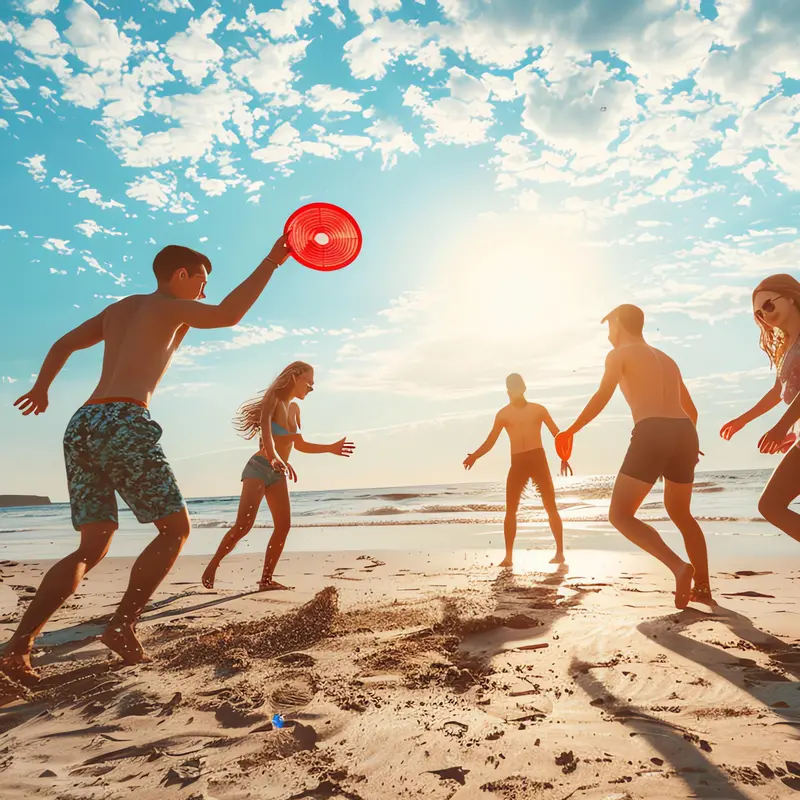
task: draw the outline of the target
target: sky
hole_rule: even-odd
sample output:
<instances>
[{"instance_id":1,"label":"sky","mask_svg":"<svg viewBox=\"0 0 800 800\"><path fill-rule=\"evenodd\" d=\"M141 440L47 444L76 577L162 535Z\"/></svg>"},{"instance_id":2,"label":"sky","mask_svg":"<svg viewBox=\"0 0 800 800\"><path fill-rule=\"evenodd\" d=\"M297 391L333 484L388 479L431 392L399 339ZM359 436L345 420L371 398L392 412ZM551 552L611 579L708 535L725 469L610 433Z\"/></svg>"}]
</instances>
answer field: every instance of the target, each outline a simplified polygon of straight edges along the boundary
<instances>
[{"instance_id":1,"label":"sky","mask_svg":"<svg viewBox=\"0 0 800 800\"><path fill-rule=\"evenodd\" d=\"M162 443L187 497L236 494L252 445L238 437L230 423L235 411L296 357L316 366L316 391L301 404L304 433L310 441L333 441L347 434L358 446L353 459L295 454L299 490L503 480L509 455L505 440L467 475L461 461L483 441L505 399L504 378L512 370L524 374L532 400L544 403L562 428L571 423L598 385L608 344L600 318L621 301L637 303L646 311L646 338L676 359L698 407L703 469L768 468L776 462L755 446L780 412L752 424L729 443L718 438L721 425L749 408L774 381L752 317L751 290L764 276L798 270L800 254L796 225L800 187L800 14L796 0L289 0L274 2L147 0L135 4L76 0L10 0L0 8L0 342L0 492L67 497L61 442L66 422L95 388L101 348L76 353L55 381L45 415L23 418L12 404L30 385L53 341L118 298L153 290L152 258L169 242L200 249L213 260L207 298L217 303L264 258L292 211L309 201L336 202L357 217L365 239L359 259L344 270L325 275L288 260L238 327L228 330L190 332L150 405L164 432ZM572 465L577 474L615 473L632 429L628 410L617 396L601 417L576 438Z\"/></svg>"}]
</instances>

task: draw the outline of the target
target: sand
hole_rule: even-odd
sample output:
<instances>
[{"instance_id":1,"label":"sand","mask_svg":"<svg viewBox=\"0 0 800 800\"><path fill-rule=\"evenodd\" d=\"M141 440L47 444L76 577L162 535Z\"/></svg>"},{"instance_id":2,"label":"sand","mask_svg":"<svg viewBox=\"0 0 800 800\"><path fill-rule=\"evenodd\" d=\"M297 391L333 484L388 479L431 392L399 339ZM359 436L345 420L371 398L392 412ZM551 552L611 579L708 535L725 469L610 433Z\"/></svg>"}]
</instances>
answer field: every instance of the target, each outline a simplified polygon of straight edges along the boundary
<instances>
[{"instance_id":1,"label":"sand","mask_svg":"<svg viewBox=\"0 0 800 800\"><path fill-rule=\"evenodd\" d=\"M154 662L124 668L96 641L125 583L129 559L108 559L95 570L38 641L34 660L45 679L28 695L7 681L0 684L0 798L49 797L65 800L170 798L236 800L247 798L498 798L596 799L714 797L730 799L800 797L800 560L739 559L714 565L713 583L720 606L675 611L670 582L657 564L644 555L596 551L569 551L569 567L550 566L543 552L520 552L514 571L498 570L496 552L409 553L377 552L287 553L276 579L295 586L294 591L254 593L261 557L233 555L220 567L216 589L206 592L198 582L206 559L184 556L152 601L137 628ZM6 640L47 564L0 563L0 639ZM275 713L284 715L285 728L271 724Z\"/></svg>"}]
</instances>

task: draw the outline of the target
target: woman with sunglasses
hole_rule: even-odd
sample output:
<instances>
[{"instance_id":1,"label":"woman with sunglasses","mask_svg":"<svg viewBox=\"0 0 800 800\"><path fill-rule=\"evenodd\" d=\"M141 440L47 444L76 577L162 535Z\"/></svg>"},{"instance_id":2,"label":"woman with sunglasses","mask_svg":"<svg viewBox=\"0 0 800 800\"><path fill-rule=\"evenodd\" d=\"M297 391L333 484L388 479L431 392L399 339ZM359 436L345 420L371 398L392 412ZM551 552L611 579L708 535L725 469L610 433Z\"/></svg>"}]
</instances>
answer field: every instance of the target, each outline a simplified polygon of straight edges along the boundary
<instances>
[{"instance_id":1,"label":"woman with sunglasses","mask_svg":"<svg viewBox=\"0 0 800 800\"><path fill-rule=\"evenodd\" d=\"M313 389L314 369L306 362L296 361L286 367L267 389L258 397L240 407L233 425L247 440L259 436L259 451L250 458L242 474L242 491L235 526L227 532L202 577L202 584L209 589L213 588L217 569L222 560L253 527L261 501L265 497L272 516L273 530L266 553L258 591L285 589L290 588L273 581L273 574L284 547L291 525L291 512L287 477L296 482L298 478L289 463L292 448L304 453L329 453L348 458L354 451L354 445L344 438L333 444L315 444L305 441L300 431L300 412L296 400L303 400Z\"/></svg>"},{"instance_id":2,"label":"woman with sunglasses","mask_svg":"<svg viewBox=\"0 0 800 800\"><path fill-rule=\"evenodd\" d=\"M753 292L753 306L755 319L760 329L760 345L777 371L775 384L752 408L736 419L724 425L720 432L723 439L728 440L750 422L776 407L783 400L789 407L775 426L760 439L759 451L774 454L780 451L786 454L770 478L759 501L758 510L766 520L800 542L800 514L790 509L790 505L800 493L800 444L797 437L797 423L800 418L800 282L788 274L777 274L762 281Z\"/></svg>"}]
</instances>

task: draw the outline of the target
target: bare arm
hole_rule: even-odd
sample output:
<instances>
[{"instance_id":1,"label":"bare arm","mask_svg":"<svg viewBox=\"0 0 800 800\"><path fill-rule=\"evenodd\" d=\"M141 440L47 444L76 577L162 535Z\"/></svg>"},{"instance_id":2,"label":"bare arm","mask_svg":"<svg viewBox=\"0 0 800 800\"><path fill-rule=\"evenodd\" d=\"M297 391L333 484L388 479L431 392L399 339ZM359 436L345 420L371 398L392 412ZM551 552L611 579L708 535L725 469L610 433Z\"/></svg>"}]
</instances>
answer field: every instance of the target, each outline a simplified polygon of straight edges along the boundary
<instances>
[{"instance_id":1,"label":"bare arm","mask_svg":"<svg viewBox=\"0 0 800 800\"><path fill-rule=\"evenodd\" d=\"M543 409L543 422L554 437L560 432L558 427L552 418L549 412L546 408L542 407Z\"/></svg>"},{"instance_id":2,"label":"bare arm","mask_svg":"<svg viewBox=\"0 0 800 800\"><path fill-rule=\"evenodd\" d=\"M490 452L496 443L504 427L500 413L498 413L495 418L493 426L488 436L482 445L474 452L468 455L464 462L465 469L470 469L475 462L480 458Z\"/></svg>"},{"instance_id":3,"label":"bare arm","mask_svg":"<svg viewBox=\"0 0 800 800\"><path fill-rule=\"evenodd\" d=\"M72 353L94 346L103 340L103 322L105 310L66 334L56 341L47 354L31 391L19 398L14 405L20 408L24 415L44 413L48 405L48 391L53 381L64 366Z\"/></svg>"},{"instance_id":4,"label":"bare arm","mask_svg":"<svg viewBox=\"0 0 800 800\"><path fill-rule=\"evenodd\" d=\"M298 432L292 436L294 446L297 451L308 454L320 454L333 452L334 444L319 444L308 442L303 438L302 434Z\"/></svg>"},{"instance_id":5,"label":"bare arm","mask_svg":"<svg viewBox=\"0 0 800 800\"><path fill-rule=\"evenodd\" d=\"M680 382L680 401L682 407L696 427L698 418L698 411L692 399L690 394L681 377Z\"/></svg>"},{"instance_id":6,"label":"bare arm","mask_svg":"<svg viewBox=\"0 0 800 800\"><path fill-rule=\"evenodd\" d=\"M780 380L776 377L775 383L757 403L750 409L739 417L725 424L720 431L721 437L726 440L730 440L736 433L749 423L759 417L767 413L781 402L781 387ZM787 416L791 408L787 410Z\"/></svg>"},{"instance_id":7,"label":"bare arm","mask_svg":"<svg viewBox=\"0 0 800 800\"><path fill-rule=\"evenodd\" d=\"M274 272L288 258L289 252L283 235L273 247L271 252L259 265L254 272L232 291L217 305L209 305L195 300L177 300L168 304L168 308L176 323L202 329L230 327L239 323L258 298L268 283Z\"/></svg>"},{"instance_id":8,"label":"bare arm","mask_svg":"<svg viewBox=\"0 0 800 800\"><path fill-rule=\"evenodd\" d=\"M604 374L598 389L574 423L567 431L573 435L578 432L602 412L612 397L619 383L622 373L622 363L620 354L615 351L611 351L606 358Z\"/></svg>"},{"instance_id":9,"label":"bare arm","mask_svg":"<svg viewBox=\"0 0 800 800\"><path fill-rule=\"evenodd\" d=\"M768 391L754 406L738 418L742 425L745 425L768 412L781 403L781 384L777 377L775 383Z\"/></svg>"}]
</instances>

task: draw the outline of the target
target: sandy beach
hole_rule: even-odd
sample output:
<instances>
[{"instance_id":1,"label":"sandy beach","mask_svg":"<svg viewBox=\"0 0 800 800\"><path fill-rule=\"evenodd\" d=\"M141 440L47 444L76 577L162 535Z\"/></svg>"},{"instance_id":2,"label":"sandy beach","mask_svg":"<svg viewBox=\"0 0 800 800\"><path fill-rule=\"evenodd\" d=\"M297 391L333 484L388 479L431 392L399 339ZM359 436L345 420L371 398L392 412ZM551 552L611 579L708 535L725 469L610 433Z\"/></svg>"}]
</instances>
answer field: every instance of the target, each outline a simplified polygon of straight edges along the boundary
<instances>
[{"instance_id":1,"label":"sandy beach","mask_svg":"<svg viewBox=\"0 0 800 800\"><path fill-rule=\"evenodd\" d=\"M592 550L570 550L568 567L549 566L545 552L521 551L513 572L496 569L497 551L287 553L276 578L295 585L294 592L253 593L261 557L235 554L222 565L214 591L204 591L198 581L205 558L184 556L149 604L138 629L154 661L135 667L121 667L96 640L117 600L130 560L106 559L40 637L34 659L45 680L27 695L6 681L0 719L0 795L4 798L218 798L457 798L785 798L800 792L800 568L795 561L747 557L716 562L712 580L720 607L675 610L668 577L643 554ZM0 611L5 641L48 564L42 562L0 564ZM273 727L273 714L284 714L285 728Z\"/></svg>"}]
</instances>

